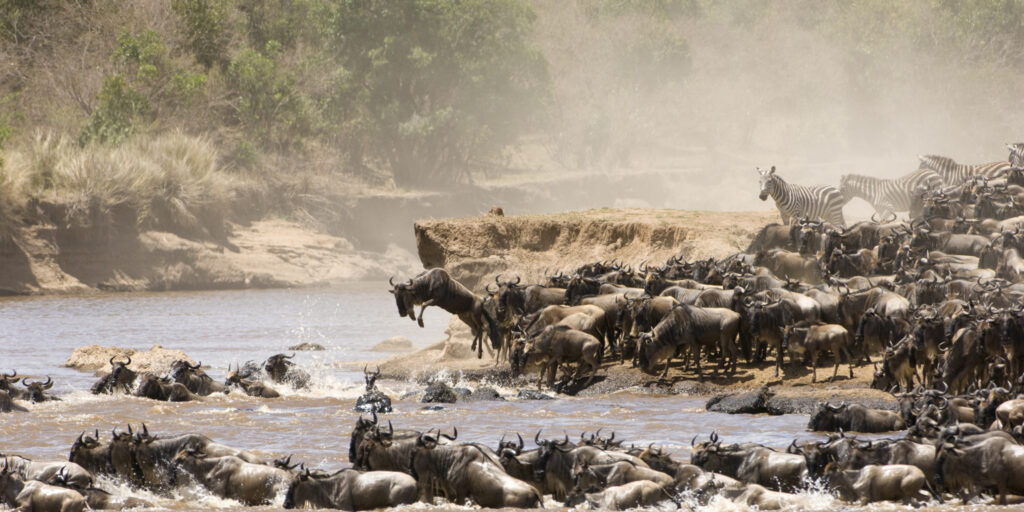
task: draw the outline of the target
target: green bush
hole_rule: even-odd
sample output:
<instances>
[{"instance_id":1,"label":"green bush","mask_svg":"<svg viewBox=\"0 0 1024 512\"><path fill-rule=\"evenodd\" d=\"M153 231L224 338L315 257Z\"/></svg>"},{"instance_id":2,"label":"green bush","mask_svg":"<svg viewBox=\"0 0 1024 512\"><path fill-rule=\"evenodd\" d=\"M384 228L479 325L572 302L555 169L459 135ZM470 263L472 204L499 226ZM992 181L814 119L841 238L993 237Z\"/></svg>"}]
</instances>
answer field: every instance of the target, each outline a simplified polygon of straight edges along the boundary
<instances>
[{"instance_id":1,"label":"green bush","mask_svg":"<svg viewBox=\"0 0 1024 512\"><path fill-rule=\"evenodd\" d=\"M350 75L354 95L359 101L354 118L346 122L361 153L387 164L399 184L420 184L466 178L470 162L492 156L534 126L548 97L548 77L545 59L529 40L535 15L524 3L513 0L413 0L398 2L382 0L341 0L331 21L332 47L338 62Z\"/></svg>"},{"instance_id":2,"label":"green bush","mask_svg":"<svg viewBox=\"0 0 1024 512\"><path fill-rule=\"evenodd\" d=\"M225 0L172 0L171 5L173 10L181 19L184 24L184 31L186 39L186 47L193 55L197 61L208 69L215 65L222 66L228 62L228 45L230 41L230 34L228 30L229 3Z\"/></svg>"}]
</instances>

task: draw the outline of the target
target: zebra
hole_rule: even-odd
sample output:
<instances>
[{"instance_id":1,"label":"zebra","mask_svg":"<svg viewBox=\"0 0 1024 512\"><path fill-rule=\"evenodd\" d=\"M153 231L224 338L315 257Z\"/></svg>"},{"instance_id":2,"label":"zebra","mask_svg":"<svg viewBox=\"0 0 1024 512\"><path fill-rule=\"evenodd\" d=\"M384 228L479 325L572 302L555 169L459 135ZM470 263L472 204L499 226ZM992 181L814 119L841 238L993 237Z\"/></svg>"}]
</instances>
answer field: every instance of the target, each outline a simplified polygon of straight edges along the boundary
<instances>
[{"instance_id":1,"label":"zebra","mask_svg":"<svg viewBox=\"0 0 1024 512\"><path fill-rule=\"evenodd\" d=\"M1009 161L1012 167L1017 168L1024 168L1024 143L1015 143L1006 145L1010 151Z\"/></svg>"},{"instance_id":2,"label":"zebra","mask_svg":"<svg viewBox=\"0 0 1024 512\"><path fill-rule=\"evenodd\" d=\"M776 169L773 165L770 170L757 169L760 175L760 191L759 198L763 201L767 200L769 194L773 198L782 218L783 223L788 225L791 219L798 218L806 218L810 220L823 220L837 227L845 227L842 208L847 201L841 192L833 186L806 186L787 183L775 173Z\"/></svg>"},{"instance_id":3,"label":"zebra","mask_svg":"<svg viewBox=\"0 0 1024 512\"><path fill-rule=\"evenodd\" d=\"M909 212L912 218L920 214L915 206L915 197L927 191L939 189L943 186L942 176L930 169L918 169L904 176L893 179L887 179L855 174L841 175L839 190L847 200L857 197L865 200L870 203L879 214L884 218L896 212ZM918 208L922 202L917 201Z\"/></svg>"},{"instance_id":4,"label":"zebra","mask_svg":"<svg viewBox=\"0 0 1024 512\"><path fill-rule=\"evenodd\" d=\"M920 169L931 169L940 175L947 186L959 186L975 175L981 175L990 179L999 177L1012 167L1008 161L972 165L968 164L959 164L950 158L936 155L919 155Z\"/></svg>"}]
</instances>

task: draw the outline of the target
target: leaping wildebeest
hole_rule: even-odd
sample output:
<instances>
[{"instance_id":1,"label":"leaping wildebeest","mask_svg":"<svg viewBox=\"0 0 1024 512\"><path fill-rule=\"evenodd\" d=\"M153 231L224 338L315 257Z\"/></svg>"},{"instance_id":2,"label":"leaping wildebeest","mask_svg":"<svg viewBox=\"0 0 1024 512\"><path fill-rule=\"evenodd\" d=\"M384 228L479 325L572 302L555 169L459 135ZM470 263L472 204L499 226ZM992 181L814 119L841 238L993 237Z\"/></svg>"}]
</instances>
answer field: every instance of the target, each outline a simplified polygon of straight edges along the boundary
<instances>
[{"instance_id":1,"label":"leaping wildebeest","mask_svg":"<svg viewBox=\"0 0 1024 512\"><path fill-rule=\"evenodd\" d=\"M485 299L474 293L457 281L451 278L447 271L439 267L424 272L404 283L395 284L392 277L388 282L394 287L390 291L395 297L400 316L407 316L423 327L423 312L427 306L436 306L456 315L469 326L474 336L472 349L477 350L478 358L482 358L482 344L485 327L493 348L497 350L501 347L502 339L497 322L485 307ZM414 310L417 305L421 306L418 319Z\"/></svg>"}]
</instances>

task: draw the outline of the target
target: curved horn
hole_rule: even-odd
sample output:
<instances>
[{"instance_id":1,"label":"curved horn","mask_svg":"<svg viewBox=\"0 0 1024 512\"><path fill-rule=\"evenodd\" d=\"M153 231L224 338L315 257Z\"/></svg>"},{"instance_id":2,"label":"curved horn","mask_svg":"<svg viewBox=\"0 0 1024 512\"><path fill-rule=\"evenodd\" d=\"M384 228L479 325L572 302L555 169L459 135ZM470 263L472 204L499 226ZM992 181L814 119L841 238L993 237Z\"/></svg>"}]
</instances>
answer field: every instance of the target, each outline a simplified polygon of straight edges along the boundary
<instances>
[{"instance_id":1,"label":"curved horn","mask_svg":"<svg viewBox=\"0 0 1024 512\"><path fill-rule=\"evenodd\" d=\"M693 447L695 446L695 442L697 437L699 437L696 435L695 434L691 440L690 446Z\"/></svg>"},{"instance_id":2,"label":"curved horn","mask_svg":"<svg viewBox=\"0 0 1024 512\"><path fill-rule=\"evenodd\" d=\"M290 356L282 355L284 359L291 359L295 357L295 352L293 352Z\"/></svg>"},{"instance_id":3,"label":"curved horn","mask_svg":"<svg viewBox=\"0 0 1024 512\"><path fill-rule=\"evenodd\" d=\"M521 452L524 446L524 441L520 434L517 431L518 445L517 451Z\"/></svg>"},{"instance_id":4,"label":"curved horn","mask_svg":"<svg viewBox=\"0 0 1024 512\"><path fill-rule=\"evenodd\" d=\"M390 276L389 279L389 283L392 287L396 286L393 281L393 276Z\"/></svg>"},{"instance_id":5,"label":"curved horn","mask_svg":"<svg viewBox=\"0 0 1024 512\"><path fill-rule=\"evenodd\" d=\"M201 361L200 361L195 365L188 365L187 361L186 360L186 365L192 370L196 370L200 369L202 365Z\"/></svg>"},{"instance_id":6,"label":"curved horn","mask_svg":"<svg viewBox=\"0 0 1024 512\"><path fill-rule=\"evenodd\" d=\"M535 435L535 443L539 446L541 443L539 436L541 432L539 429Z\"/></svg>"}]
</instances>

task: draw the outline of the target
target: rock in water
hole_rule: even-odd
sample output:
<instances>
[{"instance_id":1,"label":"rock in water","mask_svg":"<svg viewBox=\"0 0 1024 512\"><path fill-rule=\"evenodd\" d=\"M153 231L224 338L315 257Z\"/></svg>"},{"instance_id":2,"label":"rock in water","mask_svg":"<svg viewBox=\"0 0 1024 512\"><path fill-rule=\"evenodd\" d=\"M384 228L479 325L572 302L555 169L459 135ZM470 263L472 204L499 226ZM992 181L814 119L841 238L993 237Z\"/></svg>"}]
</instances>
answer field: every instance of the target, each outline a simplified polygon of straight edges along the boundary
<instances>
[{"instance_id":1,"label":"rock in water","mask_svg":"<svg viewBox=\"0 0 1024 512\"><path fill-rule=\"evenodd\" d=\"M391 399L384 393L377 389L373 389L360 396L357 400L355 408L356 411L369 413L373 412L382 413L388 413L392 412L392 408Z\"/></svg>"},{"instance_id":2,"label":"rock in water","mask_svg":"<svg viewBox=\"0 0 1024 512\"><path fill-rule=\"evenodd\" d=\"M471 393L465 396L460 396L461 400L466 402L481 401L504 401L505 399L494 388L488 387L480 387Z\"/></svg>"},{"instance_id":3,"label":"rock in water","mask_svg":"<svg viewBox=\"0 0 1024 512\"><path fill-rule=\"evenodd\" d=\"M516 397L521 400L553 400L554 397L532 389L520 389Z\"/></svg>"},{"instance_id":4,"label":"rock in water","mask_svg":"<svg viewBox=\"0 0 1024 512\"><path fill-rule=\"evenodd\" d=\"M373 351L382 352L404 352L413 350L414 347L412 341L405 337L401 336L394 336L396 337L389 338L379 343L370 349Z\"/></svg>"},{"instance_id":5,"label":"rock in water","mask_svg":"<svg viewBox=\"0 0 1024 512\"><path fill-rule=\"evenodd\" d=\"M424 395L421 400L422 403L455 403L458 397L455 391L443 382L432 382L427 388Z\"/></svg>"},{"instance_id":6,"label":"rock in water","mask_svg":"<svg viewBox=\"0 0 1024 512\"><path fill-rule=\"evenodd\" d=\"M711 412L724 412L730 414L754 414L767 412L766 407L767 402L775 394L766 386L762 386L759 390L742 393L727 395L720 395L709 400L705 408Z\"/></svg>"}]
</instances>

